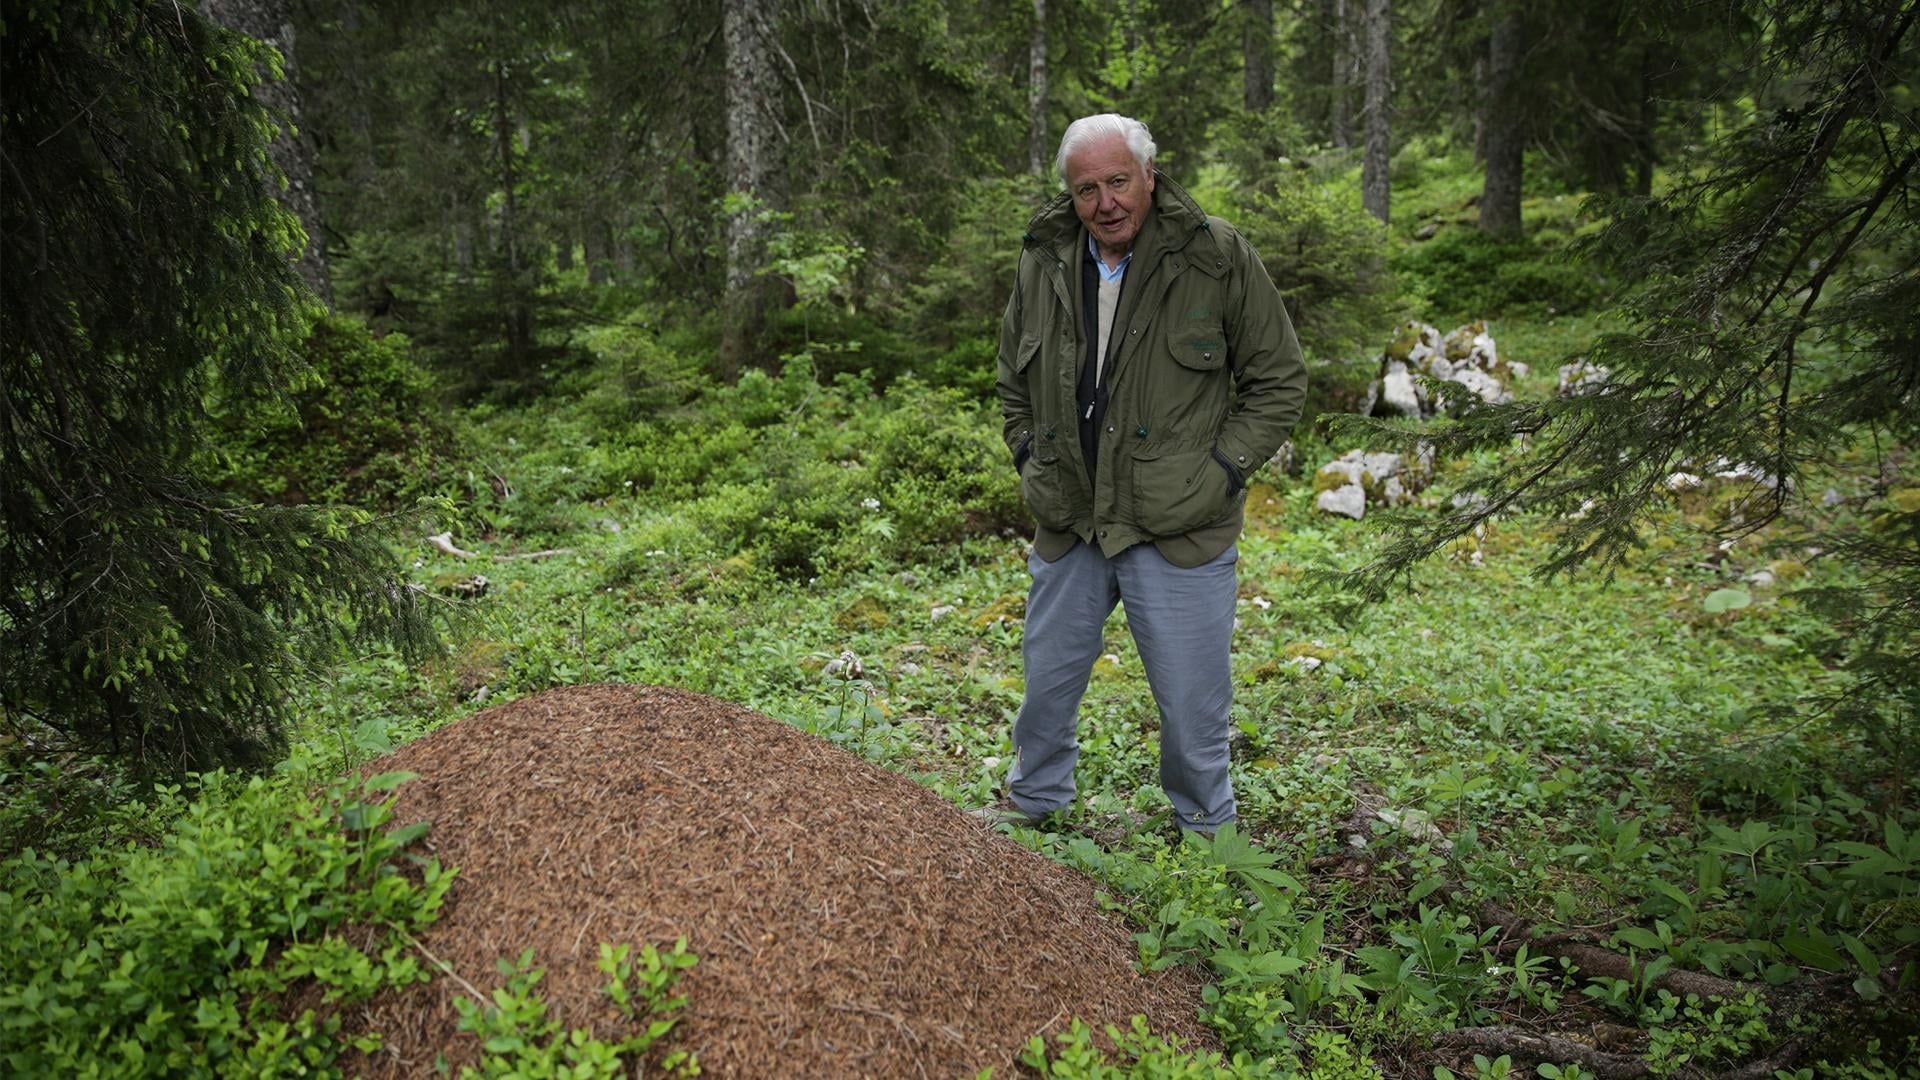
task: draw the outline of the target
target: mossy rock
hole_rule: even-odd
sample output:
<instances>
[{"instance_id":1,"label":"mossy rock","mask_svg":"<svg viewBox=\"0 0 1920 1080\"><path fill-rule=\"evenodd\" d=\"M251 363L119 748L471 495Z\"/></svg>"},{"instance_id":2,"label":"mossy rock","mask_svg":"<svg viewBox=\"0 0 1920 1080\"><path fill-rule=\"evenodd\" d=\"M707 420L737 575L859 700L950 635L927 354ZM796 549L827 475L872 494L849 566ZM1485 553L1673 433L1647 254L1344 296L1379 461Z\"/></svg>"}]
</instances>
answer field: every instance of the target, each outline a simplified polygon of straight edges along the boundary
<instances>
[{"instance_id":1,"label":"mossy rock","mask_svg":"<svg viewBox=\"0 0 1920 1080\"><path fill-rule=\"evenodd\" d=\"M1901 487L1891 491L1887 498L1890 506L1901 513L1910 514L1920 512L1920 487Z\"/></svg>"},{"instance_id":2,"label":"mossy rock","mask_svg":"<svg viewBox=\"0 0 1920 1080\"><path fill-rule=\"evenodd\" d=\"M1388 357L1403 363L1408 363L1414 348L1421 342L1421 327L1416 323L1410 323L1402 326L1393 340L1388 346L1386 352Z\"/></svg>"},{"instance_id":3,"label":"mossy rock","mask_svg":"<svg viewBox=\"0 0 1920 1080\"><path fill-rule=\"evenodd\" d=\"M1284 495L1272 485L1264 482L1255 482L1249 486L1245 504L1245 527L1250 534L1261 536L1271 536L1283 531L1286 508Z\"/></svg>"},{"instance_id":4,"label":"mossy rock","mask_svg":"<svg viewBox=\"0 0 1920 1080\"><path fill-rule=\"evenodd\" d=\"M1901 897L1896 899L1875 901L1867 905L1862 912L1862 923L1874 929L1866 937L1867 944L1876 950L1891 952L1902 944L1900 931L1920 927L1920 897Z\"/></svg>"},{"instance_id":5,"label":"mossy rock","mask_svg":"<svg viewBox=\"0 0 1920 1080\"><path fill-rule=\"evenodd\" d=\"M1794 580L1805 576L1807 572L1805 564L1797 558L1782 558L1769 563L1767 569L1774 575L1776 582L1785 582Z\"/></svg>"},{"instance_id":6,"label":"mossy rock","mask_svg":"<svg viewBox=\"0 0 1920 1080\"><path fill-rule=\"evenodd\" d=\"M1286 661L1310 656L1323 662L1335 661L1339 655L1337 651L1321 643L1309 641L1289 643L1281 652Z\"/></svg>"},{"instance_id":7,"label":"mossy rock","mask_svg":"<svg viewBox=\"0 0 1920 1080\"><path fill-rule=\"evenodd\" d=\"M834 616L834 624L840 629L846 631L875 630L883 628L891 623L891 615L880 601L871 596L863 596Z\"/></svg>"},{"instance_id":8,"label":"mossy rock","mask_svg":"<svg viewBox=\"0 0 1920 1080\"><path fill-rule=\"evenodd\" d=\"M1352 480L1348 473L1343 471L1322 469L1314 474L1313 489L1315 495L1347 486Z\"/></svg>"},{"instance_id":9,"label":"mossy rock","mask_svg":"<svg viewBox=\"0 0 1920 1080\"><path fill-rule=\"evenodd\" d=\"M1451 361L1461 361L1471 355L1474 339L1486 329L1484 321L1476 320L1457 328L1444 338L1444 349L1446 357Z\"/></svg>"},{"instance_id":10,"label":"mossy rock","mask_svg":"<svg viewBox=\"0 0 1920 1080\"><path fill-rule=\"evenodd\" d=\"M1023 595L1007 595L997 599L970 621L975 628L985 629L1001 621L1020 621L1024 619L1027 598Z\"/></svg>"}]
</instances>

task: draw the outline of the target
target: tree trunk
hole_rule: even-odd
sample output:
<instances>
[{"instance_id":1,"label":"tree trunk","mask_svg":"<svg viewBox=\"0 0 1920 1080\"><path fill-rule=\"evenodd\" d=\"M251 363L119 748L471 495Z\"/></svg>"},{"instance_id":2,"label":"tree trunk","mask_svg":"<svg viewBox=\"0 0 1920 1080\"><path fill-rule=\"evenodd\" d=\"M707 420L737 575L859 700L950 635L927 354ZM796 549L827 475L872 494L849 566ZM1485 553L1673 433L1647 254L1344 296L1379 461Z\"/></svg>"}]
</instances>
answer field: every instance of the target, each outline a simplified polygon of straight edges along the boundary
<instances>
[{"instance_id":1,"label":"tree trunk","mask_svg":"<svg viewBox=\"0 0 1920 1080\"><path fill-rule=\"evenodd\" d=\"M496 60L493 65L496 116L495 121L496 146L499 159L500 181L504 194L500 223L500 237L507 268L506 341L509 370L515 374L524 373L529 366L532 350L532 320L530 307L523 287L518 214L514 127L508 101L508 74L506 61Z\"/></svg>"},{"instance_id":2,"label":"tree trunk","mask_svg":"<svg viewBox=\"0 0 1920 1080\"><path fill-rule=\"evenodd\" d=\"M1047 0L1033 0L1033 23L1030 40L1028 101L1029 111L1029 173L1036 177L1044 177L1048 163L1049 137L1047 118L1048 88L1048 44L1046 26Z\"/></svg>"},{"instance_id":3,"label":"tree trunk","mask_svg":"<svg viewBox=\"0 0 1920 1080\"><path fill-rule=\"evenodd\" d=\"M1364 208L1384 224L1389 220L1390 185L1390 123L1391 79L1390 64L1391 0L1366 0L1365 146L1362 187Z\"/></svg>"},{"instance_id":4,"label":"tree trunk","mask_svg":"<svg viewBox=\"0 0 1920 1080\"><path fill-rule=\"evenodd\" d=\"M316 295L331 309L332 295L323 231L314 189L315 147L303 128L301 99L296 81L295 31L288 0L202 0L199 11L214 23L262 41L278 50L283 58L283 78L271 79L263 68L254 93L281 126L268 151L275 166L284 176L284 187L274 194L296 216L307 235L306 247L296 261L299 274Z\"/></svg>"},{"instance_id":5,"label":"tree trunk","mask_svg":"<svg viewBox=\"0 0 1920 1080\"><path fill-rule=\"evenodd\" d=\"M608 227L599 215L595 215L584 225L582 254L586 265L589 285L606 285L611 279L609 262Z\"/></svg>"},{"instance_id":6,"label":"tree trunk","mask_svg":"<svg viewBox=\"0 0 1920 1080\"><path fill-rule=\"evenodd\" d=\"M765 242L761 216L769 208L775 161L775 106L779 89L771 45L773 12L771 0L724 0L723 27L726 54L727 176L729 194L751 200L729 214L722 336L716 357L715 374L726 381L735 380L761 336L769 300L768 279L762 274Z\"/></svg>"},{"instance_id":7,"label":"tree trunk","mask_svg":"<svg viewBox=\"0 0 1920 1080\"><path fill-rule=\"evenodd\" d=\"M1352 128L1351 89L1355 79L1356 55L1353 39L1353 5L1360 0L1333 0L1331 35L1333 54L1333 72L1329 126L1331 143L1338 149L1350 149L1352 145Z\"/></svg>"},{"instance_id":8,"label":"tree trunk","mask_svg":"<svg viewBox=\"0 0 1920 1080\"><path fill-rule=\"evenodd\" d=\"M1519 236L1522 230L1521 205L1524 136L1519 74L1524 46L1522 12L1515 3L1498 8L1491 28L1484 99L1486 143L1485 179L1480 204L1480 229L1495 236Z\"/></svg>"},{"instance_id":9,"label":"tree trunk","mask_svg":"<svg viewBox=\"0 0 1920 1080\"><path fill-rule=\"evenodd\" d=\"M1656 55L1660 51L1650 46L1641 53L1639 84L1641 90L1632 150L1633 168L1633 193L1643 198L1651 196L1654 169L1657 163L1655 146L1656 130L1659 117L1653 76Z\"/></svg>"},{"instance_id":10,"label":"tree trunk","mask_svg":"<svg viewBox=\"0 0 1920 1080\"><path fill-rule=\"evenodd\" d=\"M1274 98L1273 13L1272 0L1246 0L1246 19L1243 31L1244 79L1244 105L1249 114L1262 114L1270 108Z\"/></svg>"}]
</instances>

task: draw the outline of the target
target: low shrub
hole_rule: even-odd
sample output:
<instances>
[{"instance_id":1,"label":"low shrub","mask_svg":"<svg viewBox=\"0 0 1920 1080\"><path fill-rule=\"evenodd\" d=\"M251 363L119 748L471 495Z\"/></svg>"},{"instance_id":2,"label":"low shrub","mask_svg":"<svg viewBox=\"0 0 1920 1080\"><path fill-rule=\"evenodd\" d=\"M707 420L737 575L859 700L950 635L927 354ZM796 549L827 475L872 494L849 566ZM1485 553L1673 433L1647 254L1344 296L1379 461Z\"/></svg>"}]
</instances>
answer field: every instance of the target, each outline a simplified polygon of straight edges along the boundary
<instances>
[{"instance_id":1,"label":"low shrub","mask_svg":"<svg viewBox=\"0 0 1920 1080\"><path fill-rule=\"evenodd\" d=\"M0 865L0 1071L19 1076L260 1075L327 1070L343 1049L336 1019L307 1008L294 1018L282 1014L291 990L317 984L322 1002L362 1000L383 988L405 986L429 978L409 946L410 936L434 919L454 875L428 859L403 872L402 856L427 829L424 823L390 829L394 800L388 793L408 776L391 773L354 786L339 781L311 799L290 779L240 778L218 772L201 778L198 796L183 806L174 788L156 812L180 814L172 832L153 849L132 846L75 864L27 852Z\"/></svg>"},{"instance_id":2,"label":"low shrub","mask_svg":"<svg viewBox=\"0 0 1920 1080\"><path fill-rule=\"evenodd\" d=\"M1516 312L1581 313L1605 301L1607 283L1591 269L1532 239L1499 239L1469 227L1453 227L1395 257L1392 265L1404 291L1425 311L1433 312L1435 321L1445 324L1498 317Z\"/></svg>"},{"instance_id":3,"label":"low shrub","mask_svg":"<svg viewBox=\"0 0 1920 1080\"><path fill-rule=\"evenodd\" d=\"M439 489L455 445L433 372L415 358L404 335L375 336L359 320L334 314L316 322L303 346L306 367L303 379L280 396L255 400L217 402L216 475L227 485L254 499L289 504L351 504L370 507L396 507Z\"/></svg>"}]
</instances>

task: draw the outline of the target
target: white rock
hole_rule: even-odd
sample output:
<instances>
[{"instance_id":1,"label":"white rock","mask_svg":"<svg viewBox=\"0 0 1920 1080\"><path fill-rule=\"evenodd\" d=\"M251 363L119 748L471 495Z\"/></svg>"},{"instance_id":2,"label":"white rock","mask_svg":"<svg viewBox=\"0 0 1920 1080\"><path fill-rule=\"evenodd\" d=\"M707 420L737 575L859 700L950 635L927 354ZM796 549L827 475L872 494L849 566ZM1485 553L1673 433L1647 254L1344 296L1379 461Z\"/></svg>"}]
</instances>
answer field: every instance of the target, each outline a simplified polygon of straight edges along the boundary
<instances>
[{"instance_id":1,"label":"white rock","mask_svg":"<svg viewBox=\"0 0 1920 1080\"><path fill-rule=\"evenodd\" d=\"M1774 585L1776 580L1775 575L1768 569L1763 568L1746 575L1742 580L1757 587L1765 588Z\"/></svg>"},{"instance_id":2,"label":"white rock","mask_svg":"<svg viewBox=\"0 0 1920 1080\"><path fill-rule=\"evenodd\" d=\"M1356 482L1341 487L1321 492L1316 499L1316 508L1324 512L1343 515L1359 521L1364 517L1366 502L1366 491Z\"/></svg>"},{"instance_id":3,"label":"white rock","mask_svg":"<svg viewBox=\"0 0 1920 1080\"><path fill-rule=\"evenodd\" d=\"M1472 390L1483 400L1490 403L1498 403L1510 400L1511 396L1495 377L1477 368L1464 368L1454 373L1450 381L1466 386Z\"/></svg>"},{"instance_id":4,"label":"white rock","mask_svg":"<svg viewBox=\"0 0 1920 1080\"><path fill-rule=\"evenodd\" d=\"M1610 378L1610 369L1582 360L1558 368L1558 382L1555 393L1562 395L1585 393L1597 389Z\"/></svg>"},{"instance_id":5,"label":"white rock","mask_svg":"<svg viewBox=\"0 0 1920 1080\"><path fill-rule=\"evenodd\" d=\"M930 611L930 621L938 621L953 613L957 610L955 606L943 604L933 607Z\"/></svg>"},{"instance_id":6,"label":"white rock","mask_svg":"<svg viewBox=\"0 0 1920 1080\"><path fill-rule=\"evenodd\" d=\"M1422 810L1411 808L1403 809L1383 808L1374 812L1377 819L1401 831L1414 840L1432 843L1437 851L1444 853L1451 851L1453 845L1433 823L1431 817Z\"/></svg>"},{"instance_id":7,"label":"white rock","mask_svg":"<svg viewBox=\"0 0 1920 1080\"><path fill-rule=\"evenodd\" d=\"M1390 371L1382 378L1381 399L1390 408L1406 416L1418 418L1422 415L1420 396L1410 374L1406 370Z\"/></svg>"}]
</instances>

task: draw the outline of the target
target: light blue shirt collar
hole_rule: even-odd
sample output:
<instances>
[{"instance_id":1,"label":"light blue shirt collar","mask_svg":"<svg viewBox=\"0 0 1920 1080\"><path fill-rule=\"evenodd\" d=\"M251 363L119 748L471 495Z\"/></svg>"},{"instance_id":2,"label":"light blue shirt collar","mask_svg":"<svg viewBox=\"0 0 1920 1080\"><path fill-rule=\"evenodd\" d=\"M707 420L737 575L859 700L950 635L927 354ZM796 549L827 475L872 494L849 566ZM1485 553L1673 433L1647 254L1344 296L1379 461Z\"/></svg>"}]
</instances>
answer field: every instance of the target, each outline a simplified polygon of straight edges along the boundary
<instances>
[{"instance_id":1,"label":"light blue shirt collar","mask_svg":"<svg viewBox=\"0 0 1920 1080\"><path fill-rule=\"evenodd\" d=\"M1089 254L1102 280L1109 283L1121 281L1130 263L1132 255L1131 249L1116 268L1110 271L1101 257L1090 230L1087 234L1087 243Z\"/></svg>"}]
</instances>

